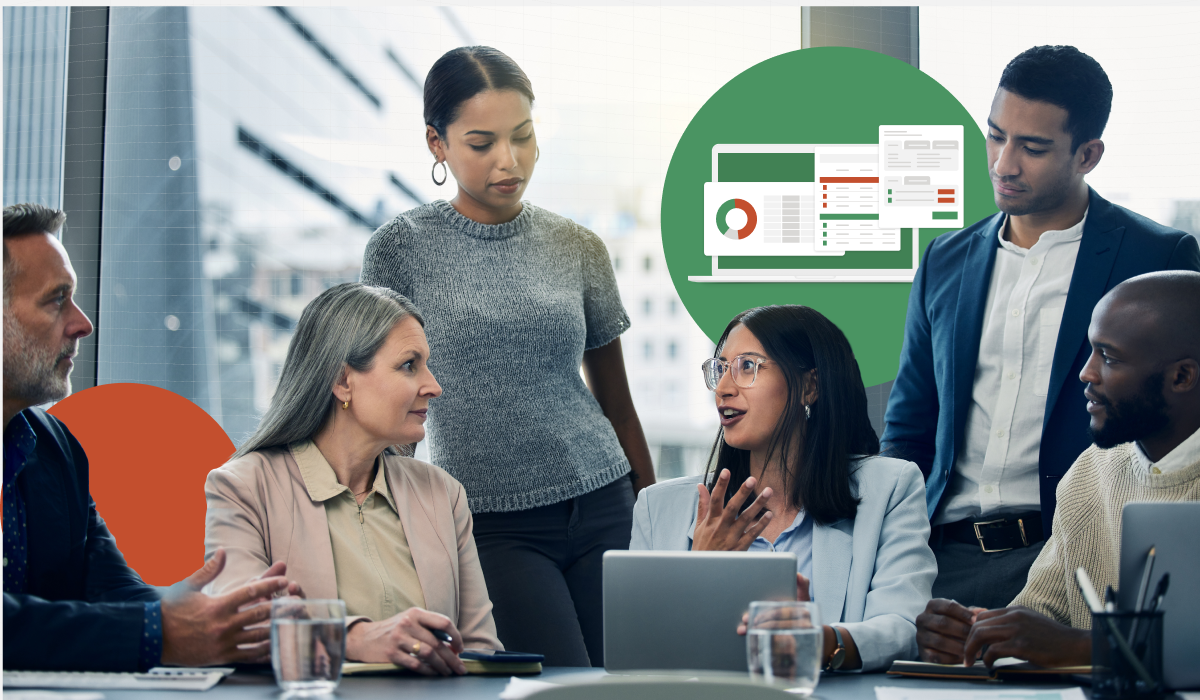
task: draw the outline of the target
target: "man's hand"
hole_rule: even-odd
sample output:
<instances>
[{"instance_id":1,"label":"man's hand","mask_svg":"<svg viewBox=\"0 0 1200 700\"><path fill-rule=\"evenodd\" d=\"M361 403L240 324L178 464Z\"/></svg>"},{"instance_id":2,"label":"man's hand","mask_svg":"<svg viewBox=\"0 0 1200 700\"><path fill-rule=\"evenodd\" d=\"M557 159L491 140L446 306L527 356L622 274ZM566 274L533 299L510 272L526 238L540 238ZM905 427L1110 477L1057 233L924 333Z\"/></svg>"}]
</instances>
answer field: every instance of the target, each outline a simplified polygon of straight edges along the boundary
<instances>
[{"instance_id":1,"label":"man's hand","mask_svg":"<svg viewBox=\"0 0 1200 700\"><path fill-rule=\"evenodd\" d=\"M269 661L269 628L244 629L269 619L271 608L267 605L255 605L289 589L289 582L280 576L261 578L220 597L211 597L201 592L202 588L217 577L225 565L225 552L219 548L202 568L188 578L170 587L162 600L163 646L162 663L171 665L200 666L228 663L255 663ZM281 564L275 564L267 571L280 570Z\"/></svg>"},{"instance_id":2,"label":"man's hand","mask_svg":"<svg viewBox=\"0 0 1200 700\"><path fill-rule=\"evenodd\" d=\"M944 664L964 663L964 648L977 614L985 611L980 608L968 608L952 600L939 598L929 601L924 612L916 617L917 641L922 661ZM967 665L974 663L974 656L970 656Z\"/></svg>"},{"instance_id":3,"label":"man's hand","mask_svg":"<svg viewBox=\"0 0 1200 700\"><path fill-rule=\"evenodd\" d=\"M467 669L457 655L463 651L462 637L452 621L443 615L414 607L381 622L360 622L351 626L347 636L347 659L366 662L390 662L424 675L464 675ZM452 641L447 644L435 638L431 630L441 630L451 635Z\"/></svg>"},{"instance_id":4,"label":"man's hand","mask_svg":"<svg viewBox=\"0 0 1200 700\"><path fill-rule=\"evenodd\" d=\"M752 495L756 480L752 477L748 478L726 505L724 498L730 479L729 470L723 469L710 496L704 484L698 484L699 498L698 509L692 547L692 551L745 551L768 525L773 513L764 509L772 493L770 488L766 488L745 511L739 514L742 504Z\"/></svg>"},{"instance_id":5,"label":"man's hand","mask_svg":"<svg viewBox=\"0 0 1200 700\"><path fill-rule=\"evenodd\" d=\"M1089 631L1070 628L1025 607L1011 607L1000 609L978 612L965 646L965 655L972 660L983 650L982 658L989 669L998 658L1014 657L1045 667L1089 665L1091 657L1091 635Z\"/></svg>"}]
</instances>

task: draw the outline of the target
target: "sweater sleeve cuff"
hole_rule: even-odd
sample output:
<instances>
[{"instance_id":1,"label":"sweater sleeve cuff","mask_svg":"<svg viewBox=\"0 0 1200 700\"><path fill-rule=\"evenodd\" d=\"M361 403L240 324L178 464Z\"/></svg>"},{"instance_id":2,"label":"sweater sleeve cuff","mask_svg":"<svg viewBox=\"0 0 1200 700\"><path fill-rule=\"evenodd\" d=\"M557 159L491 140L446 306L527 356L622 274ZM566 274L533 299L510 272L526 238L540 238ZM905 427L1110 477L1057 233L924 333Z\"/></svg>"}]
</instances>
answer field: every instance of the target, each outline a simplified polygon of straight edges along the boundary
<instances>
[{"instance_id":1,"label":"sweater sleeve cuff","mask_svg":"<svg viewBox=\"0 0 1200 700\"><path fill-rule=\"evenodd\" d=\"M142 635L139 645L139 670L144 672L161 665L163 641L161 604L160 600L144 603L144 613Z\"/></svg>"}]
</instances>

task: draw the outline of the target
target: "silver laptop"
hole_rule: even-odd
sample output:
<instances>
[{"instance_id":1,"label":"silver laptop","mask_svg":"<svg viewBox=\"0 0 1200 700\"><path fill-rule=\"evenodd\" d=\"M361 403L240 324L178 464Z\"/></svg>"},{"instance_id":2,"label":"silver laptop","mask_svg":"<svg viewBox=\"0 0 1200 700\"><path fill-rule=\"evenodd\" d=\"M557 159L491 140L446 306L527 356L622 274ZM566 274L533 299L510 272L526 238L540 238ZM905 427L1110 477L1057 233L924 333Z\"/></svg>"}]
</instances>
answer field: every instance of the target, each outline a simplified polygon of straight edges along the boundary
<instances>
[{"instance_id":1,"label":"silver laptop","mask_svg":"<svg viewBox=\"0 0 1200 700\"><path fill-rule=\"evenodd\" d=\"M1170 585L1163 604L1163 672L1166 685L1175 689L1200 687L1200 596L1200 550L1197 546L1197 535L1200 531L1200 501L1166 503L1127 503L1123 510L1118 602L1123 610L1133 610L1147 554L1152 546L1156 548L1156 557L1150 581L1149 597L1163 572L1170 572Z\"/></svg>"},{"instance_id":2,"label":"silver laptop","mask_svg":"<svg viewBox=\"0 0 1200 700\"><path fill-rule=\"evenodd\" d=\"M620 551L608 551L603 558L603 598L605 667L608 672L678 669L748 671L745 638L736 634L736 627L751 602L759 600L795 600L797 560L793 553Z\"/></svg>"}]
</instances>

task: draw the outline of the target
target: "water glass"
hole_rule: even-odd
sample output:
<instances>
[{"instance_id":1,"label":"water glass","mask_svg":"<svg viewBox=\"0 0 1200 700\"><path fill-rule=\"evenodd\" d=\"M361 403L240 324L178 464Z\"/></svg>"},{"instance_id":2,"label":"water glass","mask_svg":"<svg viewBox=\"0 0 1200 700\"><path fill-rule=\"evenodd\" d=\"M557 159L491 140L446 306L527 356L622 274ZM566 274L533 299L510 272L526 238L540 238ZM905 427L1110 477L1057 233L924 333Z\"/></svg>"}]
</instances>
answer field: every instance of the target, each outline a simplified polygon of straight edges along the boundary
<instances>
[{"instance_id":1,"label":"water glass","mask_svg":"<svg viewBox=\"0 0 1200 700\"><path fill-rule=\"evenodd\" d=\"M285 693L293 695L320 695L332 693L339 684L345 652L345 603L341 600L307 600L289 597L273 600L271 604L271 654L273 670L278 684Z\"/></svg>"},{"instance_id":2,"label":"water glass","mask_svg":"<svg viewBox=\"0 0 1200 700\"><path fill-rule=\"evenodd\" d=\"M810 695L818 683L824 640L823 632L816 604L811 602L751 602L747 628L747 660L752 681L767 684L804 696Z\"/></svg>"}]
</instances>

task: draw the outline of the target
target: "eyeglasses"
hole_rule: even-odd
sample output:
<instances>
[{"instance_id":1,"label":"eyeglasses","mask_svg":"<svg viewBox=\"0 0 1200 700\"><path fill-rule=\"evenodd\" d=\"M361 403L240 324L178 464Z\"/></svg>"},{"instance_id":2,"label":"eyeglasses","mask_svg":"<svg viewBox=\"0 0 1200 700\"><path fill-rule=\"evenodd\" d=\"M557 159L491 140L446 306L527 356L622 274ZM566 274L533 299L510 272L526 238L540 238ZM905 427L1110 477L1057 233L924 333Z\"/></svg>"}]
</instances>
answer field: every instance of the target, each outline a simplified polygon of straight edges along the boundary
<instances>
[{"instance_id":1,"label":"eyeglasses","mask_svg":"<svg viewBox=\"0 0 1200 700\"><path fill-rule=\"evenodd\" d=\"M741 388L748 388L752 387L757 377L759 367L768 361L763 358L752 355L739 355L728 361L717 358L706 359L701 366L707 388L711 391L715 391L721 379L727 371L731 371L734 383Z\"/></svg>"}]
</instances>

